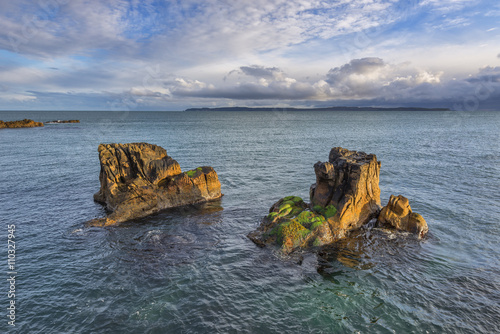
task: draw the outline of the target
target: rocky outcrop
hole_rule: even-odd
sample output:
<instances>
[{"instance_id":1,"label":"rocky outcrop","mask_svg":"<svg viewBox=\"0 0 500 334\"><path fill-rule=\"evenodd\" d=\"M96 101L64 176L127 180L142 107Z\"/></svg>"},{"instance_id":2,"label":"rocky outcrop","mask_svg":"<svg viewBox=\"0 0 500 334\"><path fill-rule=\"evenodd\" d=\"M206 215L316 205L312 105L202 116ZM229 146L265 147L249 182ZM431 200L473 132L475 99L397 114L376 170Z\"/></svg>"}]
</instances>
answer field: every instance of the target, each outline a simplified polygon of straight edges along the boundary
<instances>
[{"instance_id":1,"label":"rocky outcrop","mask_svg":"<svg viewBox=\"0 0 500 334\"><path fill-rule=\"evenodd\" d=\"M15 121L11 121L3 122L5 121L0 121L0 129L5 128L16 128L37 127L42 127L45 125L41 122L36 122L30 119L25 119L23 120Z\"/></svg>"},{"instance_id":2,"label":"rocky outcrop","mask_svg":"<svg viewBox=\"0 0 500 334\"><path fill-rule=\"evenodd\" d=\"M166 150L159 146L145 143L133 143L129 144L101 144L98 149L101 168L99 179L101 185L100 189L94 196L95 201L102 203L111 213L105 218L90 221L91 225L110 225L136 218L146 216L163 209L198 203L220 198L222 196L220 184L217 174L212 167L201 167L182 173L179 164L167 154Z\"/></svg>"},{"instance_id":3,"label":"rocky outcrop","mask_svg":"<svg viewBox=\"0 0 500 334\"><path fill-rule=\"evenodd\" d=\"M328 221L332 228L347 231L357 229L376 216L380 209L380 191L379 184L380 164L374 154L367 154L363 152L351 151L337 146L331 150L328 162L319 162L314 165L317 182L310 187L310 197L312 205L324 207L332 205L337 209L337 215Z\"/></svg>"},{"instance_id":4,"label":"rocky outcrop","mask_svg":"<svg viewBox=\"0 0 500 334\"><path fill-rule=\"evenodd\" d=\"M415 234L420 238L424 236L428 231L428 227L426 222L420 214L412 212L412 210L409 204L409 200L405 197L401 195L395 196L391 195L388 203L382 210L378 218L377 223L379 226L390 227Z\"/></svg>"},{"instance_id":5,"label":"rocky outcrop","mask_svg":"<svg viewBox=\"0 0 500 334\"><path fill-rule=\"evenodd\" d=\"M337 242L346 237L353 231L358 230L372 219L378 218L379 226L388 226L414 233L420 236L426 235L428 229L424 219L420 215L411 212L407 199L401 196L396 197L392 196L388 204L381 212L379 178L381 165L374 154L368 154L336 147L331 150L328 162L319 162L314 165L317 182L310 187L310 204L305 203L300 197L290 196L281 199L272 206L268 215L262 221L259 227L247 236L259 246L276 243L285 254L313 246L321 246Z\"/></svg>"}]
</instances>

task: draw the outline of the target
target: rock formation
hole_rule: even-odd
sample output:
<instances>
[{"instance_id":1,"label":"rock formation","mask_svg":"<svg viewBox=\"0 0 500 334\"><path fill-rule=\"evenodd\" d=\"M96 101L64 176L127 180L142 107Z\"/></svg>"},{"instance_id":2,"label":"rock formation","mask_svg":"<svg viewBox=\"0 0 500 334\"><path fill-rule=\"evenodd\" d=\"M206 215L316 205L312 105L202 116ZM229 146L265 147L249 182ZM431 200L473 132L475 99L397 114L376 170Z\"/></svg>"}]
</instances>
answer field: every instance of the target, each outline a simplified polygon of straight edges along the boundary
<instances>
[{"instance_id":1,"label":"rock formation","mask_svg":"<svg viewBox=\"0 0 500 334\"><path fill-rule=\"evenodd\" d=\"M0 129L5 128L15 128L36 127L42 127L45 125L41 122L36 122L30 119L23 119L25 120L13 121L9 121L5 122L0 120Z\"/></svg>"},{"instance_id":2,"label":"rock formation","mask_svg":"<svg viewBox=\"0 0 500 334\"><path fill-rule=\"evenodd\" d=\"M416 235L420 238L424 236L428 231L428 227L426 222L420 214L412 212L412 210L409 204L409 200L405 197L401 195L395 196L391 195L388 203L381 211L377 221L377 224L381 226L387 226L412 233Z\"/></svg>"},{"instance_id":3,"label":"rock formation","mask_svg":"<svg viewBox=\"0 0 500 334\"><path fill-rule=\"evenodd\" d=\"M428 229L424 219L419 215L411 212L407 199L401 196L396 197L392 196L388 204L381 213L379 179L381 165L374 154L347 150L340 147L336 147L331 150L328 162L319 162L314 165L317 182L310 187L310 204L305 203L300 197L290 196L281 199L270 208L269 213L262 221L256 231L250 233L248 237L258 245L277 244L284 253L289 254L295 250L334 243L348 236L351 231L358 230L372 219L379 217L379 226L388 226L414 233L421 237L426 234Z\"/></svg>"},{"instance_id":4,"label":"rock formation","mask_svg":"<svg viewBox=\"0 0 500 334\"><path fill-rule=\"evenodd\" d=\"M111 213L105 218L97 219L89 222L93 225L110 225L136 218L146 216L163 209L202 202L220 198L222 194L217 174L212 167L199 167L193 170L182 173L179 164L167 154L166 150L159 146L145 143L133 143L129 144L101 144L98 149L101 168L99 179L101 184L100 190L94 196L95 201L102 203Z\"/></svg>"},{"instance_id":5,"label":"rock formation","mask_svg":"<svg viewBox=\"0 0 500 334\"><path fill-rule=\"evenodd\" d=\"M332 228L346 231L357 229L377 215L380 209L380 191L379 184L380 164L374 154L367 154L363 152L351 151L338 147L331 149L328 162L319 162L314 165L317 182L310 187L310 199L313 206L318 205L324 207L332 205L337 209L337 215L329 221Z\"/></svg>"}]
</instances>

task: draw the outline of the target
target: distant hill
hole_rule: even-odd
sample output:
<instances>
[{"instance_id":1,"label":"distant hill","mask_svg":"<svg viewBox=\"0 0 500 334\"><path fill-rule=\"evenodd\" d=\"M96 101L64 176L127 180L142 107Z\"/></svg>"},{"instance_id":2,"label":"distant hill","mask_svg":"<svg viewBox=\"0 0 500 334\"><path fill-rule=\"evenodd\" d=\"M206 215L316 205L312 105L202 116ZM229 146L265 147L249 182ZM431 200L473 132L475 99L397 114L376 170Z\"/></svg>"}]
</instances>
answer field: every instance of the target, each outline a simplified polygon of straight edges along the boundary
<instances>
[{"instance_id":1,"label":"distant hill","mask_svg":"<svg viewBox=\"0 0 500 334\"><path fill-rule=\"evenodd\" d=\"M313 108L297 108L289 107L283 108L279 107L227 107L209 108L206 107L202 108L191 108L184 110L189 112L190 111L278 111L282 110L293 111L449 111L449 108L433 108L411 107L384 108L380 107L335 107Z\"/></svg>"}]
</instances>

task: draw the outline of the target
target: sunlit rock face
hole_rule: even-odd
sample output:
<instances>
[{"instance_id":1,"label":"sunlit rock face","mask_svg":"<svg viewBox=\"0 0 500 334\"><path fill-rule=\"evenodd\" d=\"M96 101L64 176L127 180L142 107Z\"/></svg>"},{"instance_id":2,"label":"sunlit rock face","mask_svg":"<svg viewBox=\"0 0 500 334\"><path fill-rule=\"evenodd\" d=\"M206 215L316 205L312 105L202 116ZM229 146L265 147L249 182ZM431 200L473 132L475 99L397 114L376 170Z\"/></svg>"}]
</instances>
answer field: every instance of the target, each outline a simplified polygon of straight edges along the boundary
<instances>
[{"instance_id":1,"label":"sunlit rock face","mask_svg":"<svg viewBox=\"0 0 500 334\"><path fill-rule=\"evenodd\" d=\"M169 156L164 148L156 145L145 143L131 143L127 144L101 144L98 148L101 169L99 178L101 186L99 191L94 196L94 200L103 204L111 212L107 217L91 221L91 225L110 225L136 218L143 217L163 209L213 200L221 197L221 188L217 174L212 167L204 166L182 173L179 164Z\"/></svg>"},{"instance_id":2,"label":"sunlit rock face","mask_svg":"<svg viewBox=\"0 0 500 334\"><path fill-rule=\"evenodd\" d=\"M5 128L17 128L36 127L42 127L45 125L41 122L37 122L33 120L29 119L25 119L23 120L13 121L9 121L5 122L0 120L0 129Z\"/></svg>"},{"instance_id":3,"label":"sunlit rock face","mask_svg":"<svg viewBox=\"0 0 500 334\"><path fill-rule=\"evenodd\" d=\"M339 147L331 148L328 162L319 162L314 165L317 182L310 187L310 197L312 205L319 205L324 207L332 205L337 209L337 215L329 221L332 228L348 231L357 229L366 223L372 218L376 217L380 209L380 197L379 178L381 165L374 154L367 154L363 152L352 151Z\"/></svg>"},{"instance_id":4,"label":"sunlit rock face","mask_svg":"<svg viewBox=\"0 0 500 334\"><path fill-rule=\"evenodd\" d=\"M421 238L427 234L428 230L428 226L425 220L420 214L413 212L409 204L409 200L405 197L401 195L395 196L391 195L388 203L382 210L378 218L377 223L381 226L391 227L400 230L412 233Z\"/></svg>"}]
</instances>

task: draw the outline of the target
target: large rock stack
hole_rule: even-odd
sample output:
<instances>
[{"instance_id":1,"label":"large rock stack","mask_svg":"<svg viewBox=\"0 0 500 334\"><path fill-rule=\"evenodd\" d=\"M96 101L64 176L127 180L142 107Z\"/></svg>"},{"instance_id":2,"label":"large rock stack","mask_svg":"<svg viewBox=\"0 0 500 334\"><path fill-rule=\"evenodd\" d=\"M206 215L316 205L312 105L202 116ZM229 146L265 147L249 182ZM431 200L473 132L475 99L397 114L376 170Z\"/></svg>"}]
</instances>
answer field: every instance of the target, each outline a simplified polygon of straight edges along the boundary
<instances>
[{"instance_id":1,"label":"large rock stack","mask_svg":"<svg viewBox=\"0 0 500 334\"><path fill-rule=\"evenodd\" d=\"M352 151L339 147L331 148L328 162L319 162L314 165L317 182L310 187L310 198L313 206L318 205L324 207L332 204L337 210L337 215L328 221L333 229L348 231L358 228L377 215L380 209L380 190L379 186L380 164L374 154L367 154L363 152Z\"/></svg>"},{"instance_id":2,"label":"large rock stack","mask_svg":"<svg viewBox=\"0 0 500 334\"><path fill-rule=\"evenodd\" d=\"M94 200L103 204L112 213L105 218L90 221L92 225L110 225L136 218L146 216L163 209L213 200L221 197L221 187L216 173L212 167L199 167L193 170L182 173L179 164L167 154L166 150L159 146L145 143L132 143L130 144L101 144L98 149L101 168L99 179L101 184L100 190L94 195Z\"/></svg>"}]
</instances>

